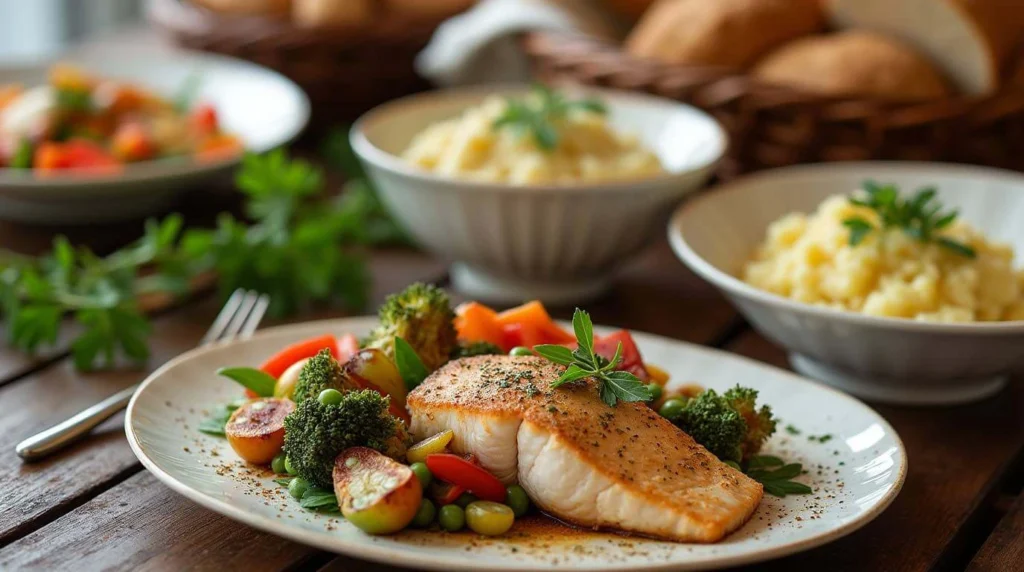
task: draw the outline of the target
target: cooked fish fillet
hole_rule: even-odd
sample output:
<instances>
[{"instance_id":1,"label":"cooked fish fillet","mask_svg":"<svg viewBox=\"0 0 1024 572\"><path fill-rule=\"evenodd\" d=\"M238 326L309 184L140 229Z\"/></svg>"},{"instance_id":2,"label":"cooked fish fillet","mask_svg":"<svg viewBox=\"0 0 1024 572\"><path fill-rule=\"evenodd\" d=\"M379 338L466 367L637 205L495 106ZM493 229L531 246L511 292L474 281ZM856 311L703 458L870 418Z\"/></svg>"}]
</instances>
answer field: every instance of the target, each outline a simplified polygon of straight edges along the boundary
<instances>
[{"instance_id":1,"label":"cooked fish fillet","mask_svg":"<svg viewBox=\"0 0 1024 572\"><path fill-rule=\"evenodd\" d=\"M453 361L434 373L408 396L413 436L420 439L450 428L455 434L451 447L457 453L474 453L484 467L507 483L518 481L541 509L561 519L584 526L617 529L684 542L715 542L743 524L754 512L764 492L760 484L721 462L685 433L643 404L621 402L613 409L599 400L595 381L549 389L563 368L537 357L481 356Z\"/></svg>"}]
</instances>

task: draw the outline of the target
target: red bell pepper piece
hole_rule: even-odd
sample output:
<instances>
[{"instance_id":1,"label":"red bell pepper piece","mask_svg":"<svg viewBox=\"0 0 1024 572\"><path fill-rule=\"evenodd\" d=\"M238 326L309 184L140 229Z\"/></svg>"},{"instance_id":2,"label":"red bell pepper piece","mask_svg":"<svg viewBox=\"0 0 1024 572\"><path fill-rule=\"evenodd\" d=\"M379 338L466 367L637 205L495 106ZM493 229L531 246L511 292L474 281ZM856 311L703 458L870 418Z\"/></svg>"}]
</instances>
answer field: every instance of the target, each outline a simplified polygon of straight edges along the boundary
<instances>
[{"instance_id":1,"label":"red bell pepper piece","mask_svg":"<svg viewBox=\"0 0 1024 572\"><path fill-rule=\"evenodd\" d=\"M482 499L500 503L505 501L506 495L506 488L497 478L475 463L460 456L447 453L429 454L425 460L427 466L435 477L441 480L463 488Z\"/></svg>"},{"instance_id":2,"label":"red bell pepper piece","mask_svg":"<svg viewBox=\"0 0 1024 572\"><path fill-rule=\"evenodd\" d=\"M332 355L337 359L339 358L338 340L332 335L325 335L301 341L288 346L264 362L259 369L276 378L280 377L290 366L303 359L313 357L323 349L329 349Z\"/></svg>"}]
</instances>

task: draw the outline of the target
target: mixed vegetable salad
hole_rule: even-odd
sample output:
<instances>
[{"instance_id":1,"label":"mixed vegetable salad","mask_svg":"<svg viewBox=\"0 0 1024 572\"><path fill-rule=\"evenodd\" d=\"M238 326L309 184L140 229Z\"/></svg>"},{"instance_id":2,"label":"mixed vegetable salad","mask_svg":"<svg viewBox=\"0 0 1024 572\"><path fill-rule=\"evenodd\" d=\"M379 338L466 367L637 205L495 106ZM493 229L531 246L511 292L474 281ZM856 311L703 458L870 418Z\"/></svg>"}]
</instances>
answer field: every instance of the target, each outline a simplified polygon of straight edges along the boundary
<instances>
[{"instance_id":1,"label":"mixed vegetable salad","mask_svg":"<svg viewBox=\"0 0 1024 572\"><path fill-rule=\"evenodd\" d=\"M217 371L246 388L246 399L222 408L199 428L201 432L225 436L236 453L247 462L268 466L280 477L276 480L306 509L338 513L369 534L390 534L410 526L455 531L466 528L483 535L501 535L532 508L529 497L520 485L506 485L480 465L472 455L456 455L448 449L455 435L448 429L414 444L407 430L406 394L450 359L485 354L539 355L557 362L562 350L611 380L629 380L640 388L619 400L647 402L722 459L764 483L767 492L781 496L812 491L808 486L789 480L802 469L758 452L777 424L768 406L756 407L757 390L737 387L722 394L693 387L673 394L663 389L669 374L644 361L629 331L594 337L589 315L577 309L572 334L554 322L540 302L531 302L500 313L474 301L452 309L445 291L429 285L415 284L388 299L379 311L380 325L366 337L324 335L295 343L267 359L259 368L233 367Z\"/></svg>"},{"instance_id":2,"label":"mixed vegetable salad","mask_svg":"<svg viewBox=\"0 0 1024 572\"><path fill-rule=\"evenodd\" d=\"M216 109L209 104L193 102L198 78L191 78L175 101L160 96L140 86L97 77L65 64L57 64L50 71L48 84L27 89L20 85L0 85L0 168L30 169L39 174L70 170L104 174L117 173L125 164L167 157L188 157L201 162L213 162L240 155L243 150L240 139L221 130Z\"/></svg>"}]
</instances>

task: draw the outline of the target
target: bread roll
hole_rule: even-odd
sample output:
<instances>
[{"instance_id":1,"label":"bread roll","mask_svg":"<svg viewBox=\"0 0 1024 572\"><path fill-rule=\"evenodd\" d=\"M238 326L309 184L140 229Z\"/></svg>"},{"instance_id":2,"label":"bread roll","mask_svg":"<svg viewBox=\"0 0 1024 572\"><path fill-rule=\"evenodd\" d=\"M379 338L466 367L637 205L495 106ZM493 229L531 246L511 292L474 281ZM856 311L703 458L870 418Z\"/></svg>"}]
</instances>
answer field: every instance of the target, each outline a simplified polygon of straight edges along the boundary
<instances>
[{"instance_id":1,"label":"bread roll","mask_svg":"<svg viewBox=\"0 0 1024 572\"><path fill-rule=\"evenodd\" d=\"M869 96L898 101L911 101L941 98L950 95L951 91L945 79L929 60L904 43L872 32L862 31L849 31L834 34L810 37L794 41L769 55L754 67L753 76L765 82L798 87L813 92L834 96Z\"/></svg>"},{"instance_id":2,"label":"bread roll","mask_svg":"<svg viewBox=\"0 0 1024 572\"><path fill-rule=\"evenodd\" d=\"M245 15L287 16L291 8L291 0L192 0L196 4L218 12Z\"/></svg>"},{"instance_id":3,"label":"bread roll","mask_svg":"<svg viewBox=\"0 0 1024 572\"><path fill-rule=\"evenodd\" d=\"M936 62L963 93L980 94L996 90L999 85L1001 70L1024 35L1024 0L826 0L830 18L837 26L875 30L906 41Z\"/></svg>"},{"instance_id":4,"label":"bread roll","mask_svg":"<svg viewBox=\"0 0 1024 572\"><path fill-rule=\"evenodd\" d=\"M723 66L745 68L768 51L795 38L819 31L824 25L819 0L660 0L648 10L627 39L626 48L632 54L674 64Z\"/></svg>"},{"instance_id":5,"label":"bread roll","mask_svg":"<svg viewBox=\"0 0 1024 572\"><path fill-rule=\"evenodd\" d=\"M374 6L375 0L293 0L293 20L297 25L315 27L348 26L366 24L372 21L374 14Z\"/></svg>"},{"instance_id":6,"label":"bread roll","mask_svg":"<svg viewBox=\"0 0 1024 572\"><path fill-rule=\"evenodd\" d=\"M617 14L622 16L632 22L637 21L652 4L654 0L605 0L605 4Z\"/></svg>"}]
</instances>

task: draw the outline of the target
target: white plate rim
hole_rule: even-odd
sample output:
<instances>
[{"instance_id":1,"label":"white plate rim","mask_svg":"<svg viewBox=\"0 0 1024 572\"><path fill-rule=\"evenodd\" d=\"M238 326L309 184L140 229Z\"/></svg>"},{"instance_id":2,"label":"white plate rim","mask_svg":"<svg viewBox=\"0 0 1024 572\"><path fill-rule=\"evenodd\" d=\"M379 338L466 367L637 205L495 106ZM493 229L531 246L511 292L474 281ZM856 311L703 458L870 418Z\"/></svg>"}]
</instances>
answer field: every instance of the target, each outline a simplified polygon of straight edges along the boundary
<instances>
[{"instance_id":1,"label":"white plate rim","mask_svg":"<svg viewBox=\"0 0 1024 572\"><path fill-rule=\"evenodd\" d=\"M892 437L900 460L899 471L891 487L879 502L853 520L835 529L801 540L739 555L723 555L710 562L690 563L683 562L653 563L641 567L625 564L620 568L596 567L571 567L577 571L607 572L611 570L635 570L654 571L716 569L767 561L821 546L853 533L875 519L890 506L902 489L908 473L908 458L906 449L899 435L887 420L868 405L849 395L786 370L744 356L636 330L630 330L647 338L685 346L692 350L711 355L725 355L758 367L771 369L786 376L794 383L811 386L848 402L850 406L861 408L872 414L888 435ZM225 346L269 336L309 330L326 331L344 331L346 324L376 322L375 315L311 321L274 327L261 330L246 340L218 343L190 350L166 362L147 377L132 396L125 414L125 433L132 451L145 468L171 489L205 508L262 531L337 554L338 546L320 542L304 535L301 529L285 526L270 518L252 514L245 510L196 491L159 467L146 453L135 435L134 420L137 402L146 389L167 370L179 364ZM425 561L393 550L389 547L364 543L344 542L345 554L358 559L418 569L443 570L468 570L473 568L449 561ZM550 567L523 565L505 565L489 562L488 569L495 572L532 572ZM595 329L617 329L595 325Z\"/></svg>"}]
</instances>

